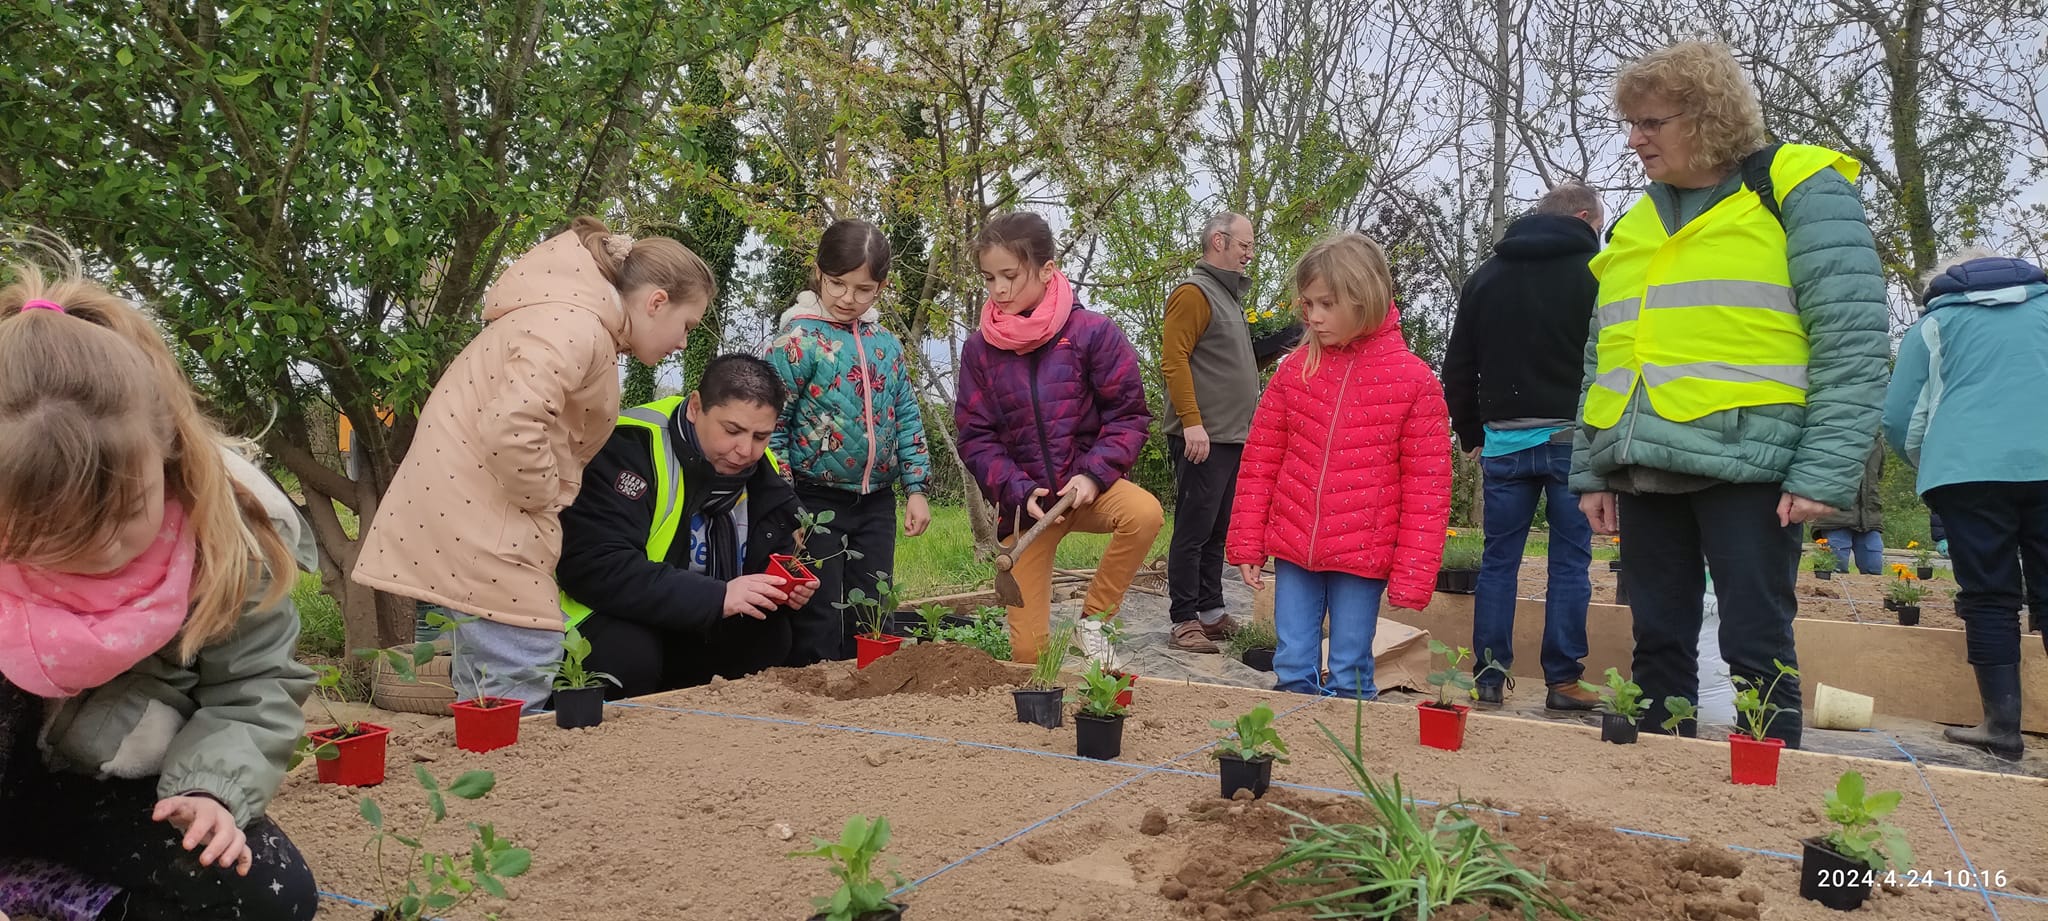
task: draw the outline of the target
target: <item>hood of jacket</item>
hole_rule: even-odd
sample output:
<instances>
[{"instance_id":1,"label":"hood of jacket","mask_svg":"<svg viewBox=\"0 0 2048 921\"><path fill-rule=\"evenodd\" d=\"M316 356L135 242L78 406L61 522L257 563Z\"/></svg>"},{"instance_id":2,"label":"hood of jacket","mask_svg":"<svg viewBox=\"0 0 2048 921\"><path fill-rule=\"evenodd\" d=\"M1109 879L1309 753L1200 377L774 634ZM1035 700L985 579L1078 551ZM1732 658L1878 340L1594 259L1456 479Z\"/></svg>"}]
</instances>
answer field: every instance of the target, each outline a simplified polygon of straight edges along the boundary
<instances>
[{"instance_id":1,"label":"hood of jacket","mask_svg":"<svg viewBox=\"0 0 2048 921\"><path fill-rule=\"evenodd\" d=\"M605 279L593 257L575 232L563 232L527 252L510 265L484 296L483 317L486 322L493 322L515 311L541 304L561 305L583 310L599 318L616 342L625 343L626 314L619 292Z\"/></svg>"},{"instance_id":2,"label":"hood of jacket","mask_svg":"<svg viewBox=\"0 0 2048 921\"><path fill-rule=\"evenodd\" d=\"M1930 283L1927 290L1928 312L1954 306L2002 307L2017 305L2041 293L2041 287L2048 284L2048 275L2040 268L2023 260L1999 257L1973 260L1953 266Z\"/></svg>"},{"instance_id":3,"label":"hood of jacket","mask_svg":"<svg viewBox=\"0 0 2048 921\"><path fill-rule=\"evenodd\" d=\"M850 326L829 315L817 294L810 291L804 291L799 293L794 304L782 313L778 322L778 329L787 328L793 321L804 319L815 319L841 326ZM859 323L868 324L878 323L880 318L878 307L870 306L858 319Z\"/></svg>"},{"instance_id":4,"label":"hood of jacket","mask_svg":"<svg viewBox=\"0 0 2048 921\"><path fill-rule=\"evenodd\" d=\"M1561 215L1533 214L1519 218L1512 222L1494 247L1496 254L1510 260L1546 259L1571 254L1591 254L1599 251L1598 235L1592 226L1575 217Z\"/></svg>"}]
</instances>

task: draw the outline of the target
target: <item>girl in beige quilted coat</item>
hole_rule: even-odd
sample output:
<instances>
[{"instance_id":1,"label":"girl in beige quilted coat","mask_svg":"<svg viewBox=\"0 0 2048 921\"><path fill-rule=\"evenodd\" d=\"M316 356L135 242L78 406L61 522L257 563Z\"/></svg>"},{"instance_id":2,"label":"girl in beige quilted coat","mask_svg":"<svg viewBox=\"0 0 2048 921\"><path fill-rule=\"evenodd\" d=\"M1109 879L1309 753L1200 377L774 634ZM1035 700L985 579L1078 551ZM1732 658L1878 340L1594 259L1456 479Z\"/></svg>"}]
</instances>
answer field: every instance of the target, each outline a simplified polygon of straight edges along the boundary
<instances>
[{"instance_id":1,"label":"girl in beige quilted coat","mask_svg":"<svg viewBox=\"0 0 2048 921\"><path fill-rule=\"evenodd\" d=\"M529 710L540 708L550 695L545 669L559 659L563 621L553 574L562 549L558 514L577 496L584 466L606 443L615 425L621 396L617 358L626 352L651 365L682 349L716 289L705 261L675 240L616 235L595 217L578 217L571 226L514 261L485 295L483 331L451 362L425 405L413 443L371 523L352 577L359 584L432 603L477 619L457 628L453 677L459 698L491 696L523 700Z\"/></svg>"}]
</instances>

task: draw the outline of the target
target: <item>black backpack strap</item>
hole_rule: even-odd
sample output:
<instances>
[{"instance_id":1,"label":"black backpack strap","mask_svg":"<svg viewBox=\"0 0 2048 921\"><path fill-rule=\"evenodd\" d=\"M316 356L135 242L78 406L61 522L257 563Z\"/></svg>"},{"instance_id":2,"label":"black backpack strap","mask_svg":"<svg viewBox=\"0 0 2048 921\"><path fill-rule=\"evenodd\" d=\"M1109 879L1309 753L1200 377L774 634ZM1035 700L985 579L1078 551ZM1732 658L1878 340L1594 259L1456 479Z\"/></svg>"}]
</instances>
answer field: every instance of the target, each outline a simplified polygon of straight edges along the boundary
<instances>
[{"instance_id":1,"label":"black backpack strap","mask_svg":"<svg viewBox=\"0 0 2048 921\"><path fill-rule=\"evenodd\" d=\"M1781 206L1776 196L1771 175L1771 165L1782 144L1772 144L1750 154L1741 161L1741 171L1744 184L1756 194L1765 208L1782 226L1784 222Z\"/></svg>"}]
</instances>

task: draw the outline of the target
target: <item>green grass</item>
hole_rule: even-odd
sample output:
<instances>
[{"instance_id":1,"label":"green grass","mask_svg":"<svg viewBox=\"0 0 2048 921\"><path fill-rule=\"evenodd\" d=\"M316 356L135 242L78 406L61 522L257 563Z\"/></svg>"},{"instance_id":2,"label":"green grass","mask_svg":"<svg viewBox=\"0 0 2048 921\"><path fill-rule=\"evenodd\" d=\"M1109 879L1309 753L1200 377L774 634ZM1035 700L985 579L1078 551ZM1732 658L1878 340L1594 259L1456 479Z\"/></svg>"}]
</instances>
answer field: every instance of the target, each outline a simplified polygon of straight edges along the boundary
<instances>
[{"instance_id":1,"label":"green grass","mask_svg":"<svg viewBox=\"0 0 2048 921\"><path fill-rule=\"evenodd\" d=\"M972 534L966 508L958 506L933 506L931 525L923 535L913 538L901 536L900 523L896 548L896 570L892 578L909 599L969 590L992 581L995 575L990 561L976 559ZM1056 566L1068 569L1092 569L1098 565L1111 536L1104 534L1073 533L1060 543L1056 556ZM1169 513L1147 559L1164 556L1170 541L1173 520Z\"/></svg>"},{"instance_id":2,"label":"green grass","mask_svg":"<svg viewBox=\"0 0 2048 921\"><path fill-rule=\"evenodd\" d=\"M322 591L322 578L317 574L301 573L291 596L301 618L301 631L297 651L299 657L339 658L344 654L345 636L342 615L337 602Z\"/></svg>"}]
</instances>

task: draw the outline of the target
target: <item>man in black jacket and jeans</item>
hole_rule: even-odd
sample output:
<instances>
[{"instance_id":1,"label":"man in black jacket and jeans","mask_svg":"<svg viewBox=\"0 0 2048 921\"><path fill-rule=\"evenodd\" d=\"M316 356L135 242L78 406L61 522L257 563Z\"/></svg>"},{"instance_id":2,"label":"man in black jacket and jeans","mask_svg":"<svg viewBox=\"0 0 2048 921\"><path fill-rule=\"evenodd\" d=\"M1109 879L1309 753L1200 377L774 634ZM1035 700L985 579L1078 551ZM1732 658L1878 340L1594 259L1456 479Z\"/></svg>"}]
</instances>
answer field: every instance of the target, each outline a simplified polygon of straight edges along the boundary
<instances>
[{"instance_id":1,"label":"man in black jacket and jeans","mask_svg":"<svg viewBox=\"0 0 2048 921\"><path fill-rule=\"evenodd\" d=\"M787 663L792 654L791 611L807 603L815 585L788 586L767 572L770 554L793 554L800 507L793 488L765 452L788 392L771 366L752 355L725 355L710 361L689 400L670 398L625 411L609 442L585 469L583 489L561 517L564 549L557 573L567 615L593 646L586 665L620 679L610 697L636 696L706 683L714 676L734 678Z\"/></svg>"},{"instance_id":2,"label":"man in black jacket and jeans","mask_svg":"<svg viewBox=\"0 0 2048 921\"><path fill-rule=\"evenodd\" d=\"M1549 570L1542 662L1550 710L1591 710L1598 698L1578 687L1586 653L1591 527L1568 488L1573 420L1578 412L1585 348L1598 285L1587 264L1597 252L1602 210L1597 193L1583 185L1567 182L1540 199L1533 214L1514 220L1495 247L1495 255L1480 267L1462 288L1443 376L1453 429L1464 451L1480 461L1484 479L1484 553L1475 594L1473 647L1483 664L1489 654L1505 668L1513 663L1512 641L1521 560L1539 499L1548 498ZM1501 704L1505 676L1488 671L1477 678L1481 703Z\"/></svg>"}]
</instances>

